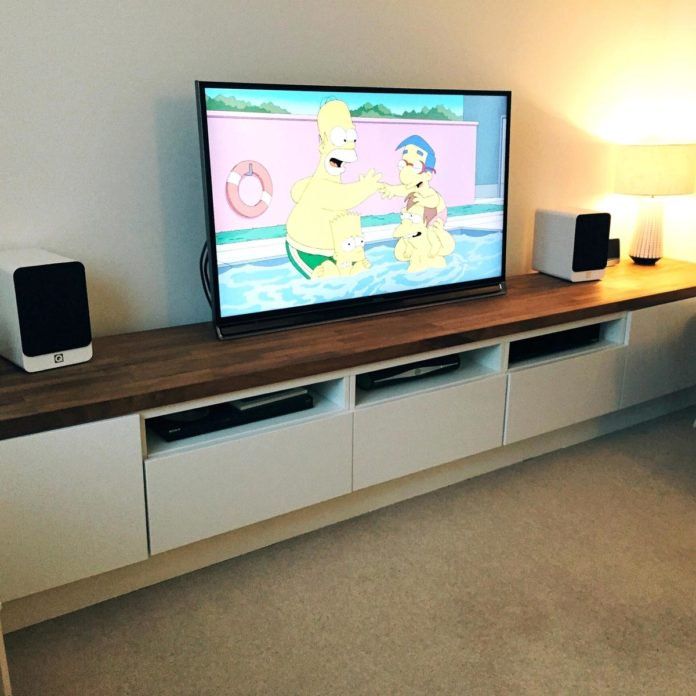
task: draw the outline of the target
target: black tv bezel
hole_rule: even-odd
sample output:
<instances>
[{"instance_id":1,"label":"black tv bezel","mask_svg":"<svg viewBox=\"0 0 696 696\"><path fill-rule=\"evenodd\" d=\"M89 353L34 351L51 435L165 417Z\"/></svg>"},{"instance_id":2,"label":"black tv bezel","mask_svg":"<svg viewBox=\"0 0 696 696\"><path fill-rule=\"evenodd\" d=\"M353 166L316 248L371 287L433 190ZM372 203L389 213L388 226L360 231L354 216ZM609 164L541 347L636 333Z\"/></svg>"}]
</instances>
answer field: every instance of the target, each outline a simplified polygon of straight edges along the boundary
<instances>
[{"instance_id":1,"label":"black tv bezel","mask_svg":"<svg viewBox=\"0 0 696 696\"><path fill-rule=\"evenodd\" d=\"M482 90L380 87L325 85L298 85L213 81L195 81L195 88L204 193L205 217L212 296L213 319L218 337L227 338L279 330L381 313L391 312L455 301L505 293L505 276L507 241L509 163L512 95L510 90ZM503 203L502 254L501 275L483 279L351 299L230 316L221 316L212 185L210 166L205 90L209 88L251 89L354 92L435 94L473 96L502 96L506 98L506 128Z\"/></svg>"}]
</instances>

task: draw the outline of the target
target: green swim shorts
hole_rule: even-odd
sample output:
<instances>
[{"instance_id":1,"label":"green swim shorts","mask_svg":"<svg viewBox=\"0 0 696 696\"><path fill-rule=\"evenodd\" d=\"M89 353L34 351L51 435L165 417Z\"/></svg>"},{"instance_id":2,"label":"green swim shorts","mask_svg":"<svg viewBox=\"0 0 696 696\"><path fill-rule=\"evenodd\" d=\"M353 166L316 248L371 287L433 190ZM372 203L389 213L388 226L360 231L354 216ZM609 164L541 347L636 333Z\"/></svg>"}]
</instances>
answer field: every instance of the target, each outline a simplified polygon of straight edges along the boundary
<instances>
[{"instance_id":1,"label":"green swim shorts","mask_svg":"<svg viewBox=\"0 0 696 696\"><path fill-rule=\"evenodd\" d=\"M328 256L308 253L297 249L291 245L286 240L285 244L288 257L295 269L305 278L311 278L313 272L316 268L327 260L335 263L334 256Z\"/></svg>"}]
</instances>

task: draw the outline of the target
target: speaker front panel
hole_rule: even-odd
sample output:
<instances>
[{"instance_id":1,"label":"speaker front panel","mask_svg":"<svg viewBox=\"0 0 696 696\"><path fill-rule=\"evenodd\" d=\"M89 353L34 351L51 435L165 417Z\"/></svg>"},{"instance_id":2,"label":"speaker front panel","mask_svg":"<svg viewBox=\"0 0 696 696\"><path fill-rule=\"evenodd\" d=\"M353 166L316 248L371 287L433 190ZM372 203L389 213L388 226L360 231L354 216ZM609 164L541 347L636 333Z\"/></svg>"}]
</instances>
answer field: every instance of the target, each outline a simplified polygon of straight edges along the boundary
<instances>
[{"instance_id":1,"label":"speaker front panel","mask_svg":"<svg viewBox=\"0 0 696 696\"><path fill-rule=\"evenodd\" d=\"M78 260L70 262L21 267L14 272L14 277L22 350L25 355L31 357L82 348L91 342L91 333L84 266Z\"/></svg>"},{"instance_id":2,"label":"speaker front panel","mask_svg":"<svg viewBox=\"0 0 696 696\"><path fill-rule=\"evenodd\" d=\"M591 213L578 215L576 219L572 268L574 272L581 272L602 269L606 267L608 251L608 243L610 228L610 213Z\"/></svg>"}]
</instances>

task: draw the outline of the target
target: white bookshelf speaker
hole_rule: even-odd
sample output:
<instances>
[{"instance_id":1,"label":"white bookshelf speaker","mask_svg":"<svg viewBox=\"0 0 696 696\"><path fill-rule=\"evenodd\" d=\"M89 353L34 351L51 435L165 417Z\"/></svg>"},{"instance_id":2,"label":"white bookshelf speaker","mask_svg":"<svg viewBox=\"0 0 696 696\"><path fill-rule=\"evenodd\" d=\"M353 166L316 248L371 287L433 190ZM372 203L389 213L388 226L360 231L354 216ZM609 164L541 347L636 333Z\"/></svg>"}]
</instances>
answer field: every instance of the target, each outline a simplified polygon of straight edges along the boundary
<instances>
[{"instance_id":1,"label":"white bookshelf speaker","mask_svg":"<svg viewBox=\"0 0 696 696\"><path fill-rule=\"evenodd\" d=\"M598 280L604 276L608 255L608 242L610 230L610 213L585 210L537 210L535 218L535 228L532 267L540 272L574 282Z\"/></svg>"},{"instance_id":2,"label":"white bookshelf speaker","mask_svg":"<svg viewBox=\"0 0 696 696\"><path fill-rule=\"evenodd\" d=\"M91 328L89 314L85 270L82 263L39 249L0 250L0 354L28 372L34 372L88 361L92 356Z\"/></svg>"}]
</instances>

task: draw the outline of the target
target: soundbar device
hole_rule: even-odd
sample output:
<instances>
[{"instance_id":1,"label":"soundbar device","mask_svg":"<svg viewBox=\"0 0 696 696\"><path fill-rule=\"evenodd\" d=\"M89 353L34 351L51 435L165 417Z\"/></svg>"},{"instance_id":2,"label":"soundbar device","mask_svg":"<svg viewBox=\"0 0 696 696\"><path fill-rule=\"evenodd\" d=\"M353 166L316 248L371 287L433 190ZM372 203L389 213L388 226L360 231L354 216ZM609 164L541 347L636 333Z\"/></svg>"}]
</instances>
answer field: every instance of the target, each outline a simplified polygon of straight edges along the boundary
<instances>
[{"instance_id":1,"label":"soundbar device","mask_svg":"<svg viewBox=\"0 0 696 696\"><path fill-rule=\"evenodd\" d=\"M374 389L433 376L456 370L460 367L460 355L454 354L425 360L409 364L375 371L357 376L356 382L358 387L365 390Z\"/></svg>"},{"instance_id":2,"label":"soundbar device","mask_svg":"<svg viewBox=\"0 0 696 696\"><path fill-rule=\"evenodd\" d=\"M147 420L148 426L167 442L184 439L211 432L312 408L314 404L313 395L305 388L294 388L256 397L252 397L157 417Z\"/></svg>"},{"instance_id":3,"label":"soundbar device","mask_svg":"<svg viewBox=\"0 0 696 696\"><path fill-rule=\"evenodd\" d=\"M306 409L313 408L314 400L312 395L307 388L299 387L300 388L289 389L269 394L237 400L229 403L240 424L253 422Z\"/></svg>"}]
</instances>

